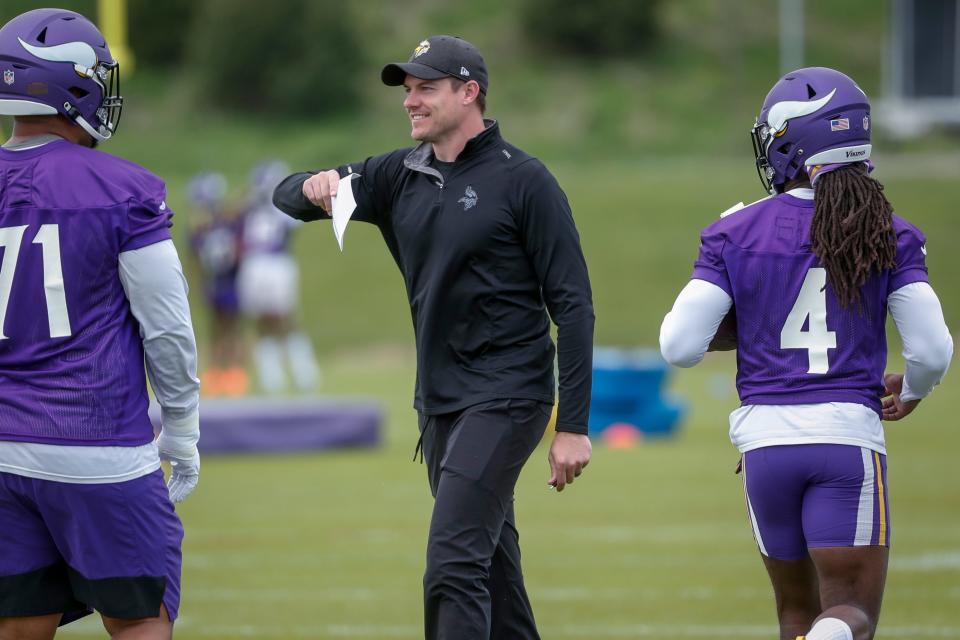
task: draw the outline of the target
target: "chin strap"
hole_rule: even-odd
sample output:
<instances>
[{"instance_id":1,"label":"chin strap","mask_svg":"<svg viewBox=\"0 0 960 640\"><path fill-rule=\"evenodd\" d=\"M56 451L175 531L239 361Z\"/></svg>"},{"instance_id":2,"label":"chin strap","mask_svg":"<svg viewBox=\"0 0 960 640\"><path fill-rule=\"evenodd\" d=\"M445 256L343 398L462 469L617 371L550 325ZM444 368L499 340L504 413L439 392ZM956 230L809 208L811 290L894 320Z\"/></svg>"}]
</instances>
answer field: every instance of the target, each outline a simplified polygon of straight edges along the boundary
<instances>
[{"instance_id":1,"label":"chin strap","mask_svg":"<svg viewBox=\"0 0 960 640\"><path fill-rule=\"evenodd\" d=\"M76 123L96 141L106 141L112 136L112 132L102 126L99 130L93 128L74 106L68 102L64 102L64 108L67 113L68 117ZM104 135L100 130L106 130L108 134Z\"/></svg>"}]
</instances>

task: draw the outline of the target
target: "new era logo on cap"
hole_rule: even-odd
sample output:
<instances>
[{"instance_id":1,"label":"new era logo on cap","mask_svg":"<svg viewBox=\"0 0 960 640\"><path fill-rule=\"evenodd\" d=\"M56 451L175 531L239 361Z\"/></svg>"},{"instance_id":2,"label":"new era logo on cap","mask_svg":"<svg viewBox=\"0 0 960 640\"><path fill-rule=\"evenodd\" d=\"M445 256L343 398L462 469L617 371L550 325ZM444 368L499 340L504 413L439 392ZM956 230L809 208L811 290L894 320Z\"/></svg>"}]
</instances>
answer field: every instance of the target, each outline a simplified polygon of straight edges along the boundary
<instances>
[{"instance_id":1,"label":"new era logo on cap","mask_svg":"<svg viewBox=\"0 0 960 640\"><path fill-rule=\"evenodd\" d=\"M381 81L390 86L401 86L405 81L407 75L426 80L439 79L445 77L454 77L465 81L472 80L477 82L481 90L485 95L488 85L488 76L484 60L477 49L467 41L453 36L440 35L430 37L420 42L414 50L408 62L404 63L394 63L386 65L381 72Z\"/></svg>"}]
</instances>

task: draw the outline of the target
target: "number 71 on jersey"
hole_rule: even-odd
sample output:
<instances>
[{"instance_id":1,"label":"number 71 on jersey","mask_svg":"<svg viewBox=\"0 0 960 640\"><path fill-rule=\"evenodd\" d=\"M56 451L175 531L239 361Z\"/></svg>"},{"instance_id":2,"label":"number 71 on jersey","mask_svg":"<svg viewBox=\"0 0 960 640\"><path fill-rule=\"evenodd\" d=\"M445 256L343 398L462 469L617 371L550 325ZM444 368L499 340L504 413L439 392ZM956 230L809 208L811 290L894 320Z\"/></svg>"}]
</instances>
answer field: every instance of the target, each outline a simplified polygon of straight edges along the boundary
<instances>
[{"instance_id":1,"label":"number 71 on jersey","mask_svg":"<svg viewBox=\"0 0 960 640\"><path fill-rule=\"evenodd\" d=\"M43 264L43 283L47 309L48 324L51 338L66 337L72 335L63 281L58 224L42 224L31 244L41 244ZM4 331L5 321L22 242L27 225L0 228L0 245L3 249L3 257L0 263L0 340L8 339Z\"/></svg>"}]
</instances>

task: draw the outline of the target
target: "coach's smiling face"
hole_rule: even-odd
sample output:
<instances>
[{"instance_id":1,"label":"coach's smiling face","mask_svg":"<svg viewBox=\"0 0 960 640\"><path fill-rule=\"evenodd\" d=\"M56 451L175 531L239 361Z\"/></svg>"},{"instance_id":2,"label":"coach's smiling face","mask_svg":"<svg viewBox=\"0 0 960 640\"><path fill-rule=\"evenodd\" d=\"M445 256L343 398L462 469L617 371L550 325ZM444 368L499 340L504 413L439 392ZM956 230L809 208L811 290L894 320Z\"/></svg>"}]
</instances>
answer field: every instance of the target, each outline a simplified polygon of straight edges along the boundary
<instances>
[{"instance_id":1,"label":"coach's smiling face","mask_svg":"<svg viewBox=\"0 0 960 640\"><path fill-rule=\"evenodd\" d=\"M407 75L404 85L406 93L404 105L411 123L411 137L417 141L440 144L461 126L468 112L470 84L457 82L451 77L432 80L426 80ZM454 89L455 84L460 86Z\"/></svg>"}]
</instances>

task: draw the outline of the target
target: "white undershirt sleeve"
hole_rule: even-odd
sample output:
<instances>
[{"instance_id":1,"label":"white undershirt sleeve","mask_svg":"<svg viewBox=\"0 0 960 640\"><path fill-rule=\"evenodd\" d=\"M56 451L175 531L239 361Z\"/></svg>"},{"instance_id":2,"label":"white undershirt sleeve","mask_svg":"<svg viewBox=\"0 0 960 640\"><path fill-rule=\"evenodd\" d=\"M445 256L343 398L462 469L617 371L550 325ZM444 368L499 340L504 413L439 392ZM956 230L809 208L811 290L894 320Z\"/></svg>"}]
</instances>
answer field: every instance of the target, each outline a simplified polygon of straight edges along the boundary
<instances>
[{"instance_id":1,"label":"white undershirt sleeve","mask_svg":"<svg viewBox=\"0 0 960 640\"><path fill-rule=\"evenodd\" d=\"M916 282L901 287L888 296L888 307L903 342L903 356L906 362L901 399L905 401L923 398L941 381L949 366L953 353L953 341L945 322L940 302L932 287L927 282Z\"/></svg>"},{"instance_id":2,"label":"white undershirt sleeve","mask_svg":"<svg viewBox=\"0 0 960 640\"><path fill-rule=\"evenodd\" d=\"M176 248L170 239L134 250L121 253L119 257L120 279L134 315L140 324L148 376L161 410L161 419L164 431L177 435L195 436L199 429L199 381L197 377L197 350L187 295L188 289Z\"/></svg>"},{"instance_id":3,"label":"white undershirt sleeve","mask_svg":"<svg viewBox=\"0 0 960 640\"><path fill-rule=\"evenodd\" d=\"M692 367L702 360L722 321L732 306L732 298L721 288L705 280L691 279L678 296L671 311L664 318L660 332L660 346L662 355L667 362L679 367Z\"/></svg>"}]
</instances>

